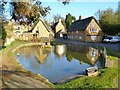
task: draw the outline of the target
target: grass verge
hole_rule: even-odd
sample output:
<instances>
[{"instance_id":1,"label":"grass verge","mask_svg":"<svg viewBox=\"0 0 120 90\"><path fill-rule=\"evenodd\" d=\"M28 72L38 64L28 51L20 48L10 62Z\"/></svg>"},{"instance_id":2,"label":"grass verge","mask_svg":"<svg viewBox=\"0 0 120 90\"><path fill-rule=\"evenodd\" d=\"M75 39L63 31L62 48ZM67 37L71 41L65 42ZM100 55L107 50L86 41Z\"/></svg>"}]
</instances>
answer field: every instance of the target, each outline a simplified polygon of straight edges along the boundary
<instances>
[{"instance_id":1,"label":"grass verge","mask_svg":"<svg viewBox=\"0 0 120 90\"><path fill-rule=\"evenodd\" d=\"M56 88L82 88L80 89L87 88L91 88L91 90L94 88L119 88L117 86L117 82L116 82L118 79L118 72L120 75L120 70L115 68L104 68L106 69L101 69L100 71L100 75L96 77L95 76L87 77L89 76L84 76L80 78L76 79L66 83L58 85L55 85Z\"/></svg>"}]
</instances>

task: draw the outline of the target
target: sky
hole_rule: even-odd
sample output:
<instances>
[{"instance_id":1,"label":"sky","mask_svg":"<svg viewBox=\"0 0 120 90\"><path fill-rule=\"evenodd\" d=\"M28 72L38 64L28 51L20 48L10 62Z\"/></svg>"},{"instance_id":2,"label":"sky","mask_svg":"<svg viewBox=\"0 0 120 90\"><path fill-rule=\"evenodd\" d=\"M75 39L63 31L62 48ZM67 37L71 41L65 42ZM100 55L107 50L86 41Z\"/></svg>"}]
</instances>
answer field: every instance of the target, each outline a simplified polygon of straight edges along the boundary
<instances>
[{"instance_id":1,"label":"sky","mask_svg":"<svg viewBox=\"0 0 120 90\"><path fill-rule=\"evenodd\" d=\"M72 2L67 5L61 4L63 3L56 1L58 0L38 0L36 1L41 1L42 3L41 5L44 7L50 6L51 10L50 9L50 14L46 15L48 16L44 18L47 19L49 21L53 21L53 16L58 14L59 15L60 15L65 18L68 13L69 13L76 17L77 20L81 14L82 18L86 18L91 16L95 16L95 13L99 10L105 10L109 8L112 8L114 11L117 10L118 6L118 1L120 0L109 0L109 3L108 0L83 0L85 1L81 0L72 0ZM5 13L8 19L10 18L9 14L8 14L10 10L11 9L6 9L7 11ZM9 7L5 7L8 8L9 8ZM9 6L9 4L7 5Z\"/></svg>"},{"instance_id":2,"label":"sky","mask_svg":"<svg viewBox=\"0 0 120 90\"><path fill-rule=\"evenodd\" d=\"M63 5L62 3L58 2L42 2L42 4L40 5L45 6L50 6L51 9L50 14L47 15L46 19L50 21L54 20L53 19L53 16L58 14L59 15L60 15L65 18L68 13L69 13L76 17L77 20L81 14L82 18L86 18L91 16L95 16L95 13L99 10L105 10L109 8L112 8L114 11L117 10L118 6L118 2L71 2L71 3L67 5Z\"/></svg>"}]
</instances>

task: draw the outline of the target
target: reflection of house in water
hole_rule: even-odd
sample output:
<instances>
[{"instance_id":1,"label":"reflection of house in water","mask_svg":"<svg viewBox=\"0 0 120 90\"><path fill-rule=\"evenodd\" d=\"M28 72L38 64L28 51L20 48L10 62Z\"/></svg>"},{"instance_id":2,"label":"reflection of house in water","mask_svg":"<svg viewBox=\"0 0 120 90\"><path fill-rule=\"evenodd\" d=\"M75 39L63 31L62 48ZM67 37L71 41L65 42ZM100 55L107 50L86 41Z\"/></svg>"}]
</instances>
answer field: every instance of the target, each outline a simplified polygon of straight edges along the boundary
<instances>
[{"instance_id":1,"label":"reflection of house in water","mask_svg":"<svg viewBox=\"0 0 120 90\"><path fill-rule=\"evenodd\" d=\"M91 62L93 65L95 63L99 56L100 55L98 49L97 49L90 47L89 46L89 51L86 53L87 57Z\"/></svg>"},{"instance_id":2,"label":"reflection of house in water","mask_svg":"<svg viewBox=\"0 0 120 90\"><path fill-rule=\"evenodd\" d=\"M65 54L66 50L66 45L56 45L55 48L54 53L55 51L55 53L58 57L63 58L61 57Z\"/></svg>"},{"instance_id":3,"label":"reflection of house in water","mask_svg":"<svg viewBox=\"0 0 120 90\"><path fill-rule=\"evenodd\" d=\"M84 63L82 62L87 63L93 66L96 62L99 56L99 53L97 49L91 47L83 46L77 46L77 49L76 46L67 46L67 50L66 54L67 58L67 60L70 55L71 57L80 61L80 64Z\"/></svg>"},{"instance_id":4,"label":"reflection of house in water","mask_svg":"<svg viewBox=\"0 0 120 90\"><path fill-rule=\"evenodd\" d=\"M39 46L38 51L37 49L34 53L36 58L39 63L44 63L47 57L50 53L51 52L51 48L40 48Z\"/></svg>"}]
</instances>

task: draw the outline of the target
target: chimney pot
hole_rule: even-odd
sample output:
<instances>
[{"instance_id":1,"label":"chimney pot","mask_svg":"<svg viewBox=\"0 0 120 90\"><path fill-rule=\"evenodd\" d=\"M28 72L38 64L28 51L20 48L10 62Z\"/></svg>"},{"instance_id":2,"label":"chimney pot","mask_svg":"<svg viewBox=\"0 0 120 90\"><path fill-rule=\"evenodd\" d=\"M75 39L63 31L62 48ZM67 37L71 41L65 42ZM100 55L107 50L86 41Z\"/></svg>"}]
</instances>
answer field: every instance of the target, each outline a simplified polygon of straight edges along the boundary
<instances>
[{"instance_id":1,"label":"chimney pot","mask_svg":"<svg viewBox=\"0 0 120 90\"><path fill-rule=\"evenodd\" d=\"M79 16L79 20L83 19L82 18L82 16Z\"/></svg>"}]
</instances>

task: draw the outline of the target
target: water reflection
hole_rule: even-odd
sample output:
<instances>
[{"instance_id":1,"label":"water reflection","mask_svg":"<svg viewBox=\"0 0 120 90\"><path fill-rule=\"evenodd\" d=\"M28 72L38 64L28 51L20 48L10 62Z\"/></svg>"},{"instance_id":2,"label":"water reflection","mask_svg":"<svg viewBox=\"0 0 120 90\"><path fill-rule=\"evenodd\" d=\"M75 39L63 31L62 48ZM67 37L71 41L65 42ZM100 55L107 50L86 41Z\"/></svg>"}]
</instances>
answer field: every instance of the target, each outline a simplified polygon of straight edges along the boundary
<instances>
[{"instance_id":1,"label":"water reflection","mask_svg":"<svg viewBox=\"0 0 120 90\"><path fill-rule=\"evenodd\" d=\"M69 62L75 59L79 60L80 62L81 65L83 62L92 65L90 66L94 66L100 54L99 55L99 50L91 47L83 46L67 46L67 50L66 55L67 59Z\"/></svg>"},{"instance_id":2,"label":"water reflection","mask_svg":"<svg viewBox=\"0 0 120 90\"><path fill-rule=\"evenodd\" d=\"M50 48L42 48L39 46L24 47L17 50L15 53L16 58L18 59L20 64L22 64L24 68L28 70L33 72L34 73L40 74L47 78L52 82L56 82L71 76L75 75L79 73L79 74L83 74L85 72L86 68L88 68L92 66L97 66L95 67L101 68L103 64L103 62L101 63L100 57L99 50L92 47L84 46L66 45L57 45ZM21 53L19 57L16 55L19 53Z\"/></svg>"},{"instance_id":3,"label":"water reflection","mask_svg":"<svg viewBox=\"0 0 120 90\"><path fill-rule=\"evenodd\" d=\"M64 54L65 56L66 50L66 45L57 45L56 44L55 49L54 51L57 56L61 59L63 56Z\"/></svg>"}]
</instances>

